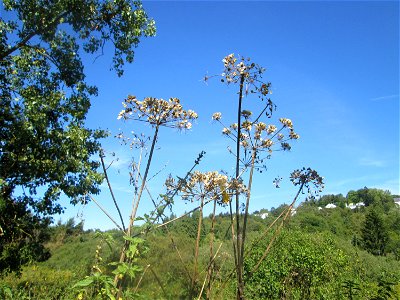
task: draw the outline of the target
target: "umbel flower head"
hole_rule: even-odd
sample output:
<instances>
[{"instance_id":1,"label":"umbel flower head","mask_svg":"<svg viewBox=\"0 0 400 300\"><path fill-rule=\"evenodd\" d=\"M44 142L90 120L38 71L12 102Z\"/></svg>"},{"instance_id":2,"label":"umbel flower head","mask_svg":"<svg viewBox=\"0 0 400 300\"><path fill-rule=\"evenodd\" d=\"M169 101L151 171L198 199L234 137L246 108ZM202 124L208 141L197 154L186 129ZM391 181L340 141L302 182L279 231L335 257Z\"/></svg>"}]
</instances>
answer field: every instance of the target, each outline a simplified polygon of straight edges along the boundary
<instances>
[{"instance_id":1,"label":"umbel flower head","mask_svg":"<svg viewBox=\"0 0 400 300\"><path fill-rule=\"evenodd\" d=\"M126 120L130 119L144 121L157 126L163 126L184 129L190 129L192 125L191 121L197 119L198 115L192 110L184 110L178 98L171 98L167 100L150 97L145 98L143 101L139 101L135 96L129 96L122 104L124 108L119 114L117 118Z\"/></svg>"},{"instance_id":2,"label":"umbel flower head","mask_svg":"<svg viewBox=\"0 0 400 300\"><path fill-rule=\"evenodd\" d=\"M229 180L227 176L216 171L205 172L195 171L189 175L186 181L182 179L177 182L171 177L166 180L165 184L168 190L177 190L182 193L182 199L191 201L199 199L217 200L219 204L228 204L232 195L236 193L237 189L241 193L246 193L247 189L242 183L237 180Z\"/></svg>"},{"instance_id":3,"label":"umbel flower head","mask_svg":"<svg viewBox=\"0 0 400 300\"><path fill-rule=\"evenodd\" d=\"M222 61L224 65L224 70L221 76L221 81L227 84L238 83L243 83L245 86L245 95L252 94L257 94L260 99L262 100L266 99L271 92L270 90L271 86L271 82L264 82L261 80L265 69L253 62L248 58L236 56L232 53L224 57ZM273 110L276 108L272 101L269 98L267 108L269 108L269 111L265 111L267 115L271 115Z\"/></svg>"},{"instance_id":4,"label":"umbel flower head","mask_svg":"<svg viewBox=\"0 0 400 300\"><path fill-rule=\"evenodd\" d=\"M302 169L294 170L291 174L290 179L295 186L300 185L301 185L307 188L308 192L308 198L311 199L315 198L319 193L321 193L324 187L324 178L319 175L318 172L310 168L307 168L307 169L303 167Z\"/></svg>"},{"instance_id":5,"label":"umbel flower head","mask_svg":"<svg viewBox=\"0 0 400 300\"><path fill-rule=\"evenodd\" d=\"M266 123L259 121L254 122L250 121L251 111L244 111L246 114L246 119L241 123L240 144L246 149L268 150L269 152L273 152L273 147L277 150L290 150L289 140L296 140L301 137L294 131L292 122L290 119L284 118L279 119L281 124L280 129L275 125L271 124L267 125ZM222 123L222 114L219 112L213 114L212 119L223 125L222 134L236 141L238 125L235 122L228 127ZM283 134L284 130L287 130L287 135ZM276 149L277 144L281 149Z\"/></svg>"}]
</instances>

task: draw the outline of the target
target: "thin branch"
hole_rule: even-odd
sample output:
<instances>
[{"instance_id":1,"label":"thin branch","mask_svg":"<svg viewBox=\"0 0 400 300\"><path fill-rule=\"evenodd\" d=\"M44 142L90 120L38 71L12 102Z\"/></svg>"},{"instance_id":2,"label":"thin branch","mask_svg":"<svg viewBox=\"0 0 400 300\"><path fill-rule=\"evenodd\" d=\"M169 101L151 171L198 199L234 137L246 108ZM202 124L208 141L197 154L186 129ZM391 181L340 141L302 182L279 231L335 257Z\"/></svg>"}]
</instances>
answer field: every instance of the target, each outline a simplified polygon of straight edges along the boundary
<instances>
[{"instance_id":1,"label":"thin branch","mask_svg":"<svg viewBox=\"0 0 400 300\"><path fill-rule=\"evenodd\" d=\"M284 222L287 218L297 199L300 194L305 183L303 182L300 187L296 195L288 209L281 223L275 232L275 233L267 247L262 256L257 263L253 268L251 271L251 273L253 273L258 269L262 262L265 258L269 252L270 248L280 232L283 226Z\"/></svg>"},{"instance_id":2,"label":"thin branch","mask_svg":"<svg viewBox=\"0 0 400 300\"><path fill-rule=\"evenodd\" d=\"M12 47L2 53L0 53L0 61L1 61L14 52L22 47L26 46L27 44L34 36L39 35L39 31L33 31L29 33L22 39L22 40ZM55 18L51 23L46 26L45 26L44 30L46 30L51 27L58 25L59 21L69 13L69 11L66 11Z\"/></svg>"},{"instance_id":3,"label":"thin branch","mask_svg":"<svg viewBox=\"0 0 400 300\"><path fill-rule=\"evenodd\" d=\"M151 266L149 268L152 273L154 276L162 291L165 297L168 298L167 295L167 294L159 278Z\"/></svg>"},{"instance_id":4,"label":"thin branch","mask_svg":"<svg viewBox=\"0 0 400 300\"><path fill-rule=\"evenodd\" d=\"M88 195L90 198L105 214L117 227L117 228L123 232L125 232L120 226L107 212L91 195Z\"/></svg>"},{"instance_id":5,"label":"thin branch","mask_svg":"<svg viewBox=\"0 0 400 300\"><path fill-rule=\"evenodd\" d=\"M182 218L190 214L203 207L212 201L215 201L213 200L210 200L206 201L200 205L196 207L188 212L181 215L180 216L166 222L155 227L154 229L157 229L165 226Z\"/></svg>"},{"instance_id":6,"label":"thin branch","mask_svg":"<svg viewBox=\"0 0 400 300\"><path fill-rule=\"evenodd\" d=\"M150 264L148 264L142 274L134 290L134 293L136 293L143 278L147 270L150 266Z\"/></svg>"},{"instance_id":7,"label":"thin branch","mask_svg":"<svg viewBox=\"0 0 400 300\"><path fill-rule=\"evenodd\" d=\"M112 187L108 177L107 170L105 166L104 159L104 154L103 150L101 150L99 155L100 157L101 163L104 173L105 178L107 182L109 190L115 206L118 212L122 226L122 227L125 233L126 230L122 215L119 207L112 189Z\"/></svg>"}]
</instances>

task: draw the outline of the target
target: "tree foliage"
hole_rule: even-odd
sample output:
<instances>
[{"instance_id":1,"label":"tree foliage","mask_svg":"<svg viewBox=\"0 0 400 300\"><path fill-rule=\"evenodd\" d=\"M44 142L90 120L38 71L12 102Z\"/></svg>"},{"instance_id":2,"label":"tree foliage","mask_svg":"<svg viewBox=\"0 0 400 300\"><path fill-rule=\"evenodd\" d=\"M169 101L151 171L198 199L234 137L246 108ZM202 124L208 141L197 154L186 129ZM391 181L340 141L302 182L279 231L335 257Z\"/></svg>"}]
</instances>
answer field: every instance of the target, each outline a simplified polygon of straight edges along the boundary
<instances>
[{"instance_id":1,"label":"tree foliage","mask_svg":"<svg viewBox=\"0 0 400 300\"><path fill-rule=\"evenodd\" d=\"M257 270L255 272L253 269L268 243L263 242L253 249L252 254L247 257L245 267L247 280L246 283L249 299L318 299L322 298L329 299L335 298L339 290L340 278L345 272L344 268L347 263L347 258L343 251L338 248L330 235L321 233L311 234L296 230L297 231L286 231L280 235L275 246Z\"/></svg>"},{"instance_id":2,"label":"tree foliage","mask_svg":"<svg viewBox=\"0 0 400 300\"><path fill-rule=\"evenodd\" d=\"M376 209L370 209L366 216L364 226L362 229L362 238L364 249L371 253L375 255L385 255L387 246L389 241L388 230L384 223L382 216L378 213Z\"/></svg>"},{"instance_id":3,"label":"tree foliage","mask_svg":"<svg viewBox=\"0 0 400 300\"><path fill-rule=\"evenodd\" d=\"M155 34L154 22L148 18L139 1L122 0L112 1L84 0L71 0L49 1L3 0L2 5L2 13L0 17L0 104L1 108L0 121L0 200L12 207L25 207L26 216L35 215L40 218L46 215L62 212L62 208L57 201L62 193L68 196L74 204L82 200L85 193L97 193L99 184L102 180L102 175L97 172L98 164L92 157L100 148L99 139L106 136L106 131L85 128L85 119L90 106L90 99L97 94L97 88L85 81L84 64L82 58L84 53L94 54L102 53L108 42L114 49L112 67L120 77L123 73L124 62L133 62L135 48L139 43L139 38ZM7 228L1 223L1 229L8 237L15 233L12 228Z\"/></svg>"}]
</instances>

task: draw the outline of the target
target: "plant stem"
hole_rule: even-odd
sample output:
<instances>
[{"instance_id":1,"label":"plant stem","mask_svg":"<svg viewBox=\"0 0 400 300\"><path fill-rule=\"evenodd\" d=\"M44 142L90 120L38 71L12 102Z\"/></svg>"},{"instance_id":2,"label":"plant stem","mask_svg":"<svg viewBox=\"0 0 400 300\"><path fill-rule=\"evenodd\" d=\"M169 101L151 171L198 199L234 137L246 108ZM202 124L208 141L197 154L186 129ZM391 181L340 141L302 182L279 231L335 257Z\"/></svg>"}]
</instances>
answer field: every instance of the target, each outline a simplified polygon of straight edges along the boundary
<instances>
[{"instance_id":1,"label":"plant stem","mask_svg":"<svg viewBox=\"0 0 400 300\"><path fill-rule=\"evenodd\" d=\"M104 163L104 155L103 150L101 150L100 155L101 164L103 169L105 178L107 182L108 186L110 192L115 206L118 212L122 226L124 233L126 230L122 215L118 205L115 197L108 177L107 170Z\"/></svg>"},{"instance_id":2,"label":"plant stem","mask_svg":"<svg viewBox=\"0 0 400 300\"><path fill-rule=\"evenodd\" d=\"M214 203L212 216L210 234L210 260L208 268L208 284L207 291L206 296L207 294L207 299L210 299L211 297L211 290L212 282L213 278L212 278L214 266L213 259L213 254L214 232L215 219L216 205L217 201L215 200L214 199Z\"/></svg>"},{"instance_id":3,"label":"plant stem","mask_svg":"<svg viewBox=\"0 0 400 300\"><path fill-rule=\"evenodd\" d=\"M198 260L199 248L201 233L202 219L203 213L203 209L204 197L201 197L201 207L199 211L199 215L198 226L196 242L195 248L194 265L194 269L193 273L192 282L191 292L192 296L194 295L195 291L195 286L197 279L197 270Z\"/></svg>"},{"instance_id":4,"label":"plant stem","mask_svg":"<svg viewBox=\"0 0 400 300\"><path fill-rule=\"evenodd\" d=\"M239 195L239 191L237 188L235 197L236 199L236 246L237 266L236 270L237 274L237 279L238 283L237 290L237 299L244 299L244 292L243 273L242 275L243 267L243 263L241 260L240 248L241 242L241 237L242 239L240 228L240 210ZM240 147L241 125L241 114L242 108L243 90L245 76L242 73L240 80L240 84L238 104L237 119L238 128L237 129L236 152L236 180L239 180L240 172Z\"/></svg>"},{"instance_id":5,"label":"plant stem","mask_svg":"<svg viewBox=\"0 0 400 300\"><path fill-rule=\"evenodd\" d=\"M246 200L245 212L244 216L242 234L242 238L240 248L240 260L243 266L244 258L245 243L248 214L249 204L251 195L251 191L253 176L254 171L255 161L257 154L257 150L255 147L252 152L251 168L249 177L248 190Z\"/></svg>"},{"instance_id":6,"label":"plant stem","mask_svg":"<svg viewBox=\"0 0 400 300\"><path fill-rule=\"evenodd\" d=\"M125 232L123 228L121 228L119 224L107 213L106 209L105 209L90 195L89 194L90 199L94 202L105 215L117 226L117 228L123 232Z\"/></svg>"},{"instance_id":7,"label":"plant stem","mask_svg":"<svg viewBox=\"0 0 400 300\"><path fill-rule=\"evenodd\" d=\"M268 245L262 256L254 267L251 271L251 273L253 273L258 269L262 262L265 258L269 252L270 248L280 232L284 224L284 223L289 215L299 195L302 190L305 183L303 182L299 188L298 192L297 193L292 202L287 210L285 215L281 223L274 233L274 235Z\"/></svg>"},{"instance_id":8,"label":"plant stem","mask_svg":"<svg viewBox=\"0 0 400 300\"><path fill-rule=\"evenodd\" d=\"M159 126L157 123L155 130L149 155L144 175L141 184L138 194L136 202L134 206L130 217L130 221L129 225L127 229L127 236L131 236L131 233L132 229L135 219L137 211L146 182L153 155L154 150L158 135L159 130Z\"/></svg>"},{"instance_id":9,"label":"plant stem","mask_svg":"<svg viewBox=\"0 0 400 300\"><path fill-rule=\"evenodd\" d=\"M146 182L153 155L154 150L157 138L159 129L159 124L157 124L155 130L153 137L152 143L145 171L139 191L136 201L133 202L133 207L132 212L130 218L129 226L127 229L126 235L130 238L132 229L135 219L138 207ZM120 261L118 262L122 263L125 261L126 253L129 246L129 242L127 239L124 244L123 248L121 252ZM119 279L118 275L116 275L114 281L114 282L118 289L117 300L121 294L121 286L118 287Z\"/></svg>"}]
</instances>

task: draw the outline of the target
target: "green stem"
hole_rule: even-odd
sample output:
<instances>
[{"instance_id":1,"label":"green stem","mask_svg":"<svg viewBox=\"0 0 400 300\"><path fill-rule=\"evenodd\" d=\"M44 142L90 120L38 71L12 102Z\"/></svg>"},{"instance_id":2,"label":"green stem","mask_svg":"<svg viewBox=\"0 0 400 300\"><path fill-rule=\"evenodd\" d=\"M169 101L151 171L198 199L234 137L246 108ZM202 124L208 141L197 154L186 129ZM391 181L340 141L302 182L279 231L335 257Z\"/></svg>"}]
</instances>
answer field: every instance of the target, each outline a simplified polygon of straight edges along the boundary
<instances>
[{"instance_id":1,"label":"green stem","mask_svg":"<svg viewBox=\"0 0 400 300\"><path fill-rule=\"evenodd\" d=\"M242 274L243 268L243 263L241 260L240 248L241 242L240 219L240 214L239 191L237 188L236 193L236 203L235 201L236 207L236 241L237 271L237 280L238 282L237 299L244 299L244 293L243 272ZM245 79L244 75L241 75L240 82L240 86L238 104L237 119L237 123L238 127L237 129L236 152L236 180L239 180L240 172L240 147L241 125L241 117L242 105L243 93L244 79Z\"/></svg>"},{"instance_id":2,"label":"green stem","mask_svg":"<svg viewBox=\"0 0 400 300\"><path fill-rule=\"evenodd\" d=\"M204 197L202 197L201 200L201 206L199 212L199 217L197 235L195 248L194 267L194 268L192 280L192 285L191 290L192 296L193 296L195 292L195 286L197 279L197 270L198 260L199 248L201 233L202 219L203 213ZM192 299L194 297L191 297L191 298Z\"/></svg>"},{"instance_id":3,"label":"green stem","mask_svg":"<svg viewBox=\"0 0 400 300\"><path fill-rule=\"evenodd\" d=\"M127 236L131 236L131 232L135 219L137 211L142 194L145 187L148 174L151 163L156 142L158 134L159 129L159 125L157 123L155 130L149 155L149 159L148 159L145 171L140 188L138 194L136 202L134 205L130 218L130 222L128 227L127 230Z\"/></svg>"},{"instance_id":4,"label":"green stem","mask_svg":"<svg viewBox=\"0 0 400 300\"><path fill-rule=\"evenodd\" d=\"M115 206L118 212L122 226L124 232L126 232L126 230L122 215L119 207L112 189L112 187L108 177L107 170L104 163L104 153L102 149L100 152L100 157L101 163L104 173L105 178L107 183Z\"/></svg>"},{"instance_id":5,"label":"green stem","mask_svg":"<svg viewBox=\"0 0 400 300\"><path fill-rule=\"evenodd\" d=\"M207 294L207 299L211 299L211 294L212 282L213 278L212 278L214 266L213 259L214 254L213 251L214 235L215 219L216 205L217 201L215 199L214 202L211 224L210 237L210 260L208 268L208 281Z\"/></svg>"},{"instance_id":6,"label":"green stem","mask_svg":"<svg viewBox=\"0 0 400 300\"><path fill-rule=\"evenodd\" d=\"M242 234L242 238L240 250L240 254L241 256L240 260L243 264L244 258L245 244L246 232L248 216L249 202L250 202L251 192L252 183L256 157L257 153L257 150L258 149L254 148L252 153L251 168L249 177L248 190L246 200L245 212L244 216Z\"/></svg>"},{"instance_id":7,"label":"green stem","mask_svg":"<svg viewBox=\"0 0 400 300\"><path fill-rule=\"evenodd\" d=\"M130 238L132 229L135 219L140 200L145 186L149 170L151 163L159 129L159 124L157 124L155 130L149 155L145 171L136 201L134 201L133 206L132 213L131 213L129 225L127 229L126 235ZM129 242L127 239L121 252L120 261L118 262L122 263L125 262L126 256L126 252L129 247ZM114 282L118 289L117 300L120 296L122 291L120 286L118 287L119 279L117 274L114 279Z\"/></svg>"},{"instance_id":8,"label":"green stem","mask_svg":"<svg viewBox=\"0 0 400 300\"><path fill-rule=\"evenodd\" d=\"M284 217L278 228L276 230L272 238L262 256L259 260L255 266L251 271L251 275L252 274L256 271L257 271L262 262L266 257L270 250L272 245L283 227L284 223L288 217L299 195L302 190L305 183L303 182L299 188L299 189L291 204L288 208Z\"/></svg>"}]
</instances>

